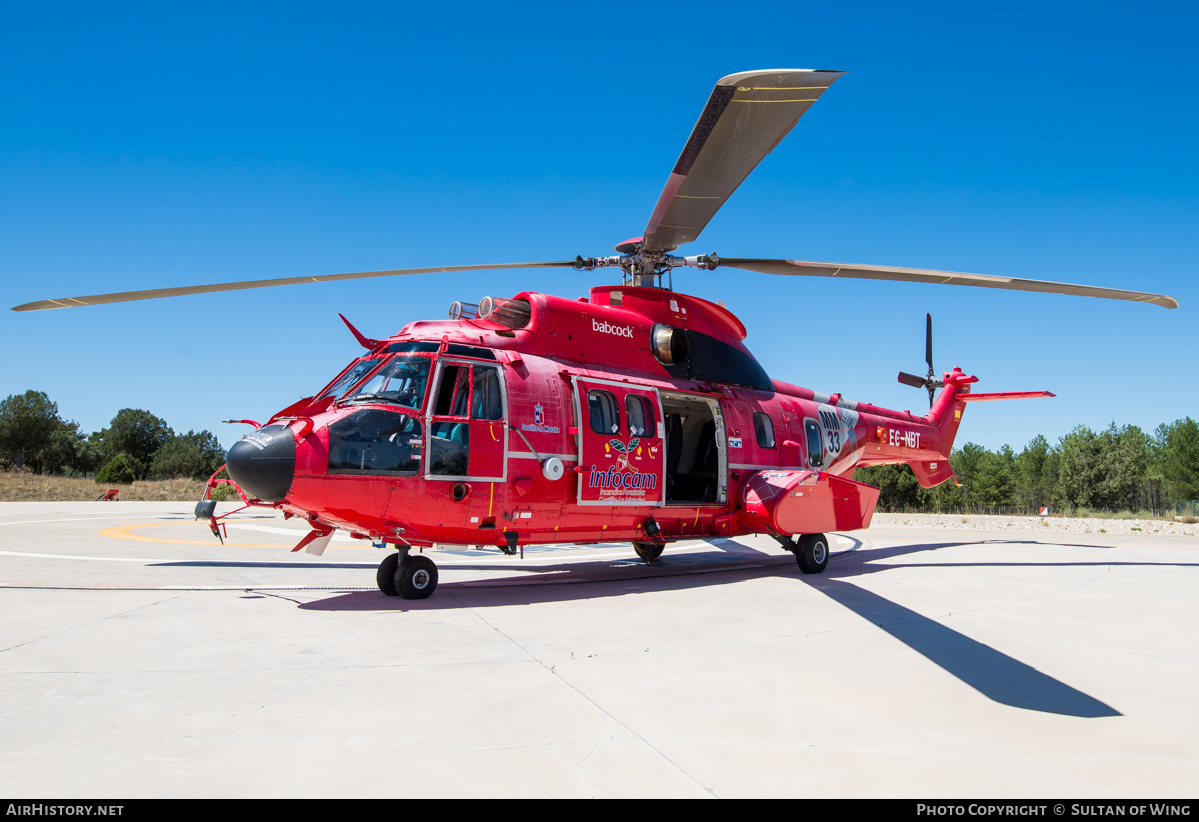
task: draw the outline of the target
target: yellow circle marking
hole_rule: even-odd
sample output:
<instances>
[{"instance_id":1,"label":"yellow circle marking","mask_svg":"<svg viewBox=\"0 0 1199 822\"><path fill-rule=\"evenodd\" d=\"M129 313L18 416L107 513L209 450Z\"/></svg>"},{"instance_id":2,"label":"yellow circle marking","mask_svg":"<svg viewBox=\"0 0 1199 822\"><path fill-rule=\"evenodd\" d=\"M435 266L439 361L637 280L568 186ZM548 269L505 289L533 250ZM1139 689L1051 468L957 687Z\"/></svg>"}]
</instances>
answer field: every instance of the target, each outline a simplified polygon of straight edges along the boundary
<instances>
[{"instance_id":1,"label":"yellow circle marking","mask_svg":"<svg viewBox=\"0 0 1199 822\"><path fill-rule=\"evenodd\" d=\"M152 522L148 523L117 526L101 530L100 535L112 538L139 542L220 546L215 537L208 540L182 540L148 536L132 533L136 529L169 525L177 525L178 523ZM228 547L283 548L291 547L285 543L259 544L230 542L226 541L223 546Z\"/></svg>"}]
</instances>

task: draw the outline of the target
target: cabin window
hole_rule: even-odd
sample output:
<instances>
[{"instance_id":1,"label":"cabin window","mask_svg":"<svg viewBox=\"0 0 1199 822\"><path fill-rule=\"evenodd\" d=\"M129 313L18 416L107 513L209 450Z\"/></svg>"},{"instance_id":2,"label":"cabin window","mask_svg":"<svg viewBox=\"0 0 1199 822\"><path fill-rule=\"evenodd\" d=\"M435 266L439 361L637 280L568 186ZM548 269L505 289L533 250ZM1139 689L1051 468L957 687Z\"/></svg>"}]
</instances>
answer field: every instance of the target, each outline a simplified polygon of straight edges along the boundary
<instances>
[{"instance_id":1,"label":"cabin window","mask_svg":"<svg viewBox=\"0 0 1199 822\"><path fill-rule=\"evenodd\" d=\"M593 389L588 392L588 404L590 423L592 430L597 433L609 435L618 433L620 429L619 408L614 394L603 390Z\"/></svg>"},{"instance_id":2,"label":"cabin window","mask_svg":"<svg viewBox=\"0 0 1199 822\"><path fill-rule=\"evenodd\" d=\"M628 394L625 401L630 436L644 437L653 435L655 420L653 410L648 398L644 396Z\"/></svg>"},{"instance_id":3,"label":"cabin window","mask_svg":"<svg viewBox=\"0 0 1199 822\"><path fill-rule=\"evenodd\" d=\"M418 410L422 407L430 366L430 360L422 357L396 357L388 362L360 385L357 389L343 397L343 401L348 403L365 402L378 402Z\"/></svg>"},{"instance_id":4,"label":"cabin window","mask_svg":"<svg viewBox=\"0 0 1199 822\"><path fill-rule=\"evenodd\" d=\"M814 468L822 466L823 462L823 446L819 427L815 421L811 420L805 420L805 428L808 451L808 457L809 465Z\"/></svg>"},{"instance_id":5,"label":"cabin window","mask_svg":"<svg viewBox=\"0 0 1199 822\"><path fill-rule=\"evenodd\" d=\"M761 447L766 448L775 448L775 439L772 421L768 414L760 412L754 413L754 424L757 444Z\"/></svg>"}]
</instances>

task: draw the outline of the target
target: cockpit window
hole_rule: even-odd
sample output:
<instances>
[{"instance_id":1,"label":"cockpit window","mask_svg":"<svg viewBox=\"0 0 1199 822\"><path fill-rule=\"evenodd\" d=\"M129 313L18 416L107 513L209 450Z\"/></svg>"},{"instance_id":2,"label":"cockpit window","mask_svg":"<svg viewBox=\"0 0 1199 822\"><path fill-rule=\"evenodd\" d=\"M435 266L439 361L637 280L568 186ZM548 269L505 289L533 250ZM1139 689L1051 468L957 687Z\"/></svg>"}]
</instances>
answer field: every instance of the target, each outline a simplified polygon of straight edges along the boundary
<instances>
[{"instance_id":1,"label":"cockpit window","mask_svg":"<svg viewBox=\"0 0 1199 822\"><path fill-rule=\"evenodd\" d=\"M359 379L375 367L381 361L380 357L355 362L321 394L314 399L321 399L331 396L336 396L355 384Z\"/></svg>"},{"instance_id":2,"label":"cockpit window","mask_svg":"<svg viewBox=\"0 0 1199 822\"><path fill-rule=\"evenodd\" d=\"M401 356L391 359L353 391L340 398L344 403L377 402L417 410L422 407L431 363L430 358Z\"/></svg>"},{"instance_id":3,"label":"cockpit window","mask_svg":"<svg viewBox=\"0 0 1199 822\"><path fill-rule=\"evenodd\" d=\"M441 381L433 414L441 416L467 417L469 408L469 380L470 366L464 365L448 364L442 370Z\"/></svg>"},{"instance_id":4,"label":"cockpit window","mask_svg":"<svg viewBox=\"0 0 1199 822\"><path fill-rule=\"evenodd\" d=\"M498 421L503 419L502 401L498 371L495 367L476 365L473 368L472 392L473 396L472 407L472 419Z\"/></svg>"},{"instance_id":5,"label":"cockpit window","mask_svg":"<svg viewBox=\"0 0 1199 822\"><path fill-rule=\"evenodd\" d=\"M361 409L329 425L329 450L328 465L330 474L387 474L410 476L419 472L423 443L421 423L414 417L380 409Z\"/></svg>"}]
</instances>

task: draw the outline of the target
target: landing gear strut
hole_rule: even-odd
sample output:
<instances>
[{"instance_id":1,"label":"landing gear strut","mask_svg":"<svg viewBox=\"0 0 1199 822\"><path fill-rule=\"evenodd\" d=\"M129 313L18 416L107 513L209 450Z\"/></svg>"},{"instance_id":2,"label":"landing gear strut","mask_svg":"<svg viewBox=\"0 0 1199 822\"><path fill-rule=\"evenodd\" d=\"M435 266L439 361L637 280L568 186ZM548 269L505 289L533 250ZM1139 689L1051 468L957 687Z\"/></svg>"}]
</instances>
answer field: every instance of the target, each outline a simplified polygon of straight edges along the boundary
<instances>
[{"instance_id":1,"label":"landing gear strut","mask_svg":"<svg viewBox=\"0 0 1199 822\"><path fill-rule=\"evenodd\" d=\"M405 599L423 599L431 595L437 587L438 573L435 564L428 557L421 555L411 555L409 547L405 546L399 549L398 553L388 555L380 564L377 571L376 580L380 591L388 596L399 596Z\"/></svg>"},{"instance_id":2,"label":"landing gear strut","mask_svg":"<svg viewBox=\"0 0 1199 822\"><path fill-rule=\"evenodd\" d=\"M780 544L795 555L800 571L805 574L818 574L824 571L828 563L829 555L828 540L824 534L807 534L791 538L780 536L774 537Z\"/></svg>"}]
</instances>

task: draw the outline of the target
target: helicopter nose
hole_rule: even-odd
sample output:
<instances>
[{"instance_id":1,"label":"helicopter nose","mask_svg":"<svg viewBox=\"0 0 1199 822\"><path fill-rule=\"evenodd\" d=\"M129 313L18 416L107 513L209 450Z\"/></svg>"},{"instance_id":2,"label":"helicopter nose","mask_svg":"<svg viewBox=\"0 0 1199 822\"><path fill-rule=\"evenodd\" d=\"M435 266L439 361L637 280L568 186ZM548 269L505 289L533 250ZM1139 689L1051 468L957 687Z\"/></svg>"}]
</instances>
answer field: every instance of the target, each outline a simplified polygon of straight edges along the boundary
<instances>
[{"instance_id":1,"label":"helicopter nose","mask_svg":"<svg viewBox=\"0 0 1199 822\"><path fill-rule=\"evenodd\" d=\"M290 429L282 424L264 427L244 437L233 445L226 455L226 465L229 475L247 494L267 502L278 502L285 497L291 486L294 473L296 444Z\"/></svg>"}]
</instances>

